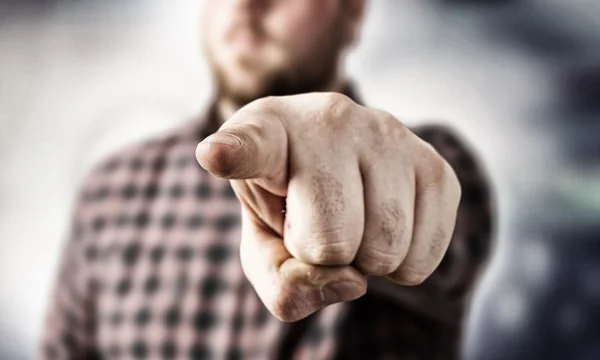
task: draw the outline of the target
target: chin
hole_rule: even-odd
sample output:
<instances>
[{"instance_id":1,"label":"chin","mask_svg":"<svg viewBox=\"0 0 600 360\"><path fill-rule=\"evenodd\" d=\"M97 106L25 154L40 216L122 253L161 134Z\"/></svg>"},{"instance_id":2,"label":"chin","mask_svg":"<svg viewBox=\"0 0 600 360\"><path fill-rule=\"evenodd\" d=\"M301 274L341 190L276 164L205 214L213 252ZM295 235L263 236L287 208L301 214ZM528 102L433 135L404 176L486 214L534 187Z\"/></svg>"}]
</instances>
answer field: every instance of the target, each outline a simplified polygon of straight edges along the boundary
<instances>
[{"instance_id":1,"label":"chin","mask_svg":"<svg viewBox=\"0 0 600 360\"><path fill-rule=\"evenodd\" d=\"M233 98L242 99L246 102L249 102L265 95L267 80L263 77L259 76L255 73L251 74L247 72L232 72L227 77L227 82L224 87L225 96L229 95Z\"/></svg>"},{"instance_id":2,"label":"chin","mask_svg":"<svg viewBox=\"0 0 600 360\"><path fill-rule=\"evenodd\" d=\"M220 96L233 102L237 107L241 107L265 95L260 90L260 88L251 85L246 83L233 82L229 82L226 84L220 84Z\"/></svg>"}]
</instances>

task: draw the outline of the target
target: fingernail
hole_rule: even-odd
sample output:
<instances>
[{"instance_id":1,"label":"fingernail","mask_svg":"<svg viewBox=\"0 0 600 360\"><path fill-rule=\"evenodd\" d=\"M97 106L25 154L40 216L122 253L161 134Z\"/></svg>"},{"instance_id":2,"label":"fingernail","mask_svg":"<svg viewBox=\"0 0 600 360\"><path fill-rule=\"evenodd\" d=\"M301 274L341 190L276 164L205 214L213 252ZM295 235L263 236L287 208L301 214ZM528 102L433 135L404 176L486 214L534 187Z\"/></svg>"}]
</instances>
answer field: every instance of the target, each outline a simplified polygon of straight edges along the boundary
<instances>
[{"instance_id":1,"label":"fingernail","mask_svg":"<svg viewBox=\"0 0 600 360\"><path fill-rule=\"evenodd\" d=\"M365 291L363 285L357 282L348 280L343 280L336 282L330 283L324 286L322 290L323 299L327 304L331 304L344 301L348 301L353 300L363 295Z\"/></svg>"},{"instance_id":2,"label":"fingernail","mask_svg":"<svg viewBox=\"0 0 600 360\"><path fill-rule=\"evenodd\" d=\"M241 140L237 136L222 132L224 133L218 133L211 135L203 140L201 144L209 143L222 144L231 146L237 148L241 147Z\"/></svg>"}]
</instances>

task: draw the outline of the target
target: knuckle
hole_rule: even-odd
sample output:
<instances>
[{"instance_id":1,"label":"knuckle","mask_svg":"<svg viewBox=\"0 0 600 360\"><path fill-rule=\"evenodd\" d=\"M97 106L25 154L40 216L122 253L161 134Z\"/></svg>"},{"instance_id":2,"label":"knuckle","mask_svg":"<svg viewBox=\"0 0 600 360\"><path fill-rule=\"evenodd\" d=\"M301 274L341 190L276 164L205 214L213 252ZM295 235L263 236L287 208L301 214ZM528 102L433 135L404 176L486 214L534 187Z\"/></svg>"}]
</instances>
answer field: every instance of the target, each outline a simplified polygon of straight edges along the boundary
<instances>
[{"instance_id":1,"label":"knuckle","mask_svg":"<svg viewBox=\"0 0 600 360\"><path fill-rule=\"evenodd\" d=\"M429 252L430 262L438 264L443 257L450 242L451 237L445 229L440 226L436 230L432 238L429 246L430 248Z\"/></svg>"},{"instance_id":2,"label":"knuckle","mask_svg":"<svg viewBox=\"0 0 600 360\"><path fill-rule=\"evenodd\" d=\"M275 97L271 96L266 96L268 97L263 97L255 100L251 102L248 106L249 109L256 110L260 110L271 109L275 104L277 100Z\"/></svg>"},{"instance_id":3,"label":"knuckle","mask_svg":"<svg viewBox=\"0 0 600 360\"><path fill-rule=\"evenodd\" d=\"M369 150L373 151L377 154L385 157L394 156L406 146L406 139L410 132L401 122L392 115L386 112L379 110L372 110L366 121L360 121L361 138L367 137L370 141L368 142Z\"/></svg>"},{"instance_id":4,"label":"knuckle","mask_svg":"<svg viewBox=\"0 0 600 360\"><path fill-rule=\"evenodd\" d=\"M462 194L462 187L458 178L454 170L449 163L445 162L444 163L446 175L445 177L449 196L453 199L457 206L460 201Z\"/></svg>"},{"instance_id":5,"label":"knuckle","mask_svg":"<svg viewBox=\"0 0 600 360\"><path fill-rule=\"evenodd\" d=\"M426 186L439 187L444 184L444 183L448 177L448 172L451 170L444 159L443 159L431 145L426 144L426 150L427 154L424 158L427 160L423 162L422 170L423 172L423 178Z\"/></svg>"},{"instance_id":6,"label":"knuckle","mask_svg":"<svg viewBox=\"0 0 600 360\"><path fill-rule=\"evenodd\" d=\"M237 119L242 119L246 120L245 123L247 123L248 114L250 118L257 116L260 117L266 114L276 115L280 112L281 104L282 100L276 97L272 96L268 96L254 100L237 111L234 115ZM232 121L231 118L228 122Z\"/></svg>"},{"instance_id":7,"label":"knuckle","mask_svg":"<svg viewBox=\"0 0 600 360\"><path fill-rule=\"evenodd\" d=\"M324 97L324 109L328 111L330 115L339 115L349 108L353 103L351 99L345 95L339 93L331 92L323 95Z\"/></svg>"},{"instance_id":8,"label":"knuckle","mask_svg":"<svg viewBox=\"0 0 600 360\"><path fill-rule=\"evenodd\" d=\"M437 267L437 265L443 256L443 254L438 256L431 256L431 254L422 259L417 259L413 257L406 259L395 273L396 277L404 284L411 285L418 285L424 282L434 271Z\"/></svg>"},{"instance_id":9,"label":"knuckle","mask_svg":"<svg viewBox=\"0 0 600 360\"><path fill-rule=\"evenodd\" d=\"M416 286L422 284L429 276L429 272L425 272L414 268L406 268L401 270L399 274L396 274L395 279L397 281L404 285L412 286Z\"/></svg>"},{"instance_id":10,"label":"knuckle","mask_svg":"<svg viewBox=\"0 0 600 360\"><path fill-rule=\"evenodd\" d=\"M404 277L402 280L405 285L412 286L417 286L423 283L427 278L427 276L423 276L418 274L412 274Z\"/></svg>"},{"instance_id":11,"label":"knuckle","mask_svg":"<svg viewBox=\"0 0 600 360\"><path fill-rule=\"evenodd\" d=\"M371 248L367 248L359 250L356 260L356 266L366 275L373 275L378 276L390 274L395 271L400 264L401 260L400 256L393 255L387 252Z\"/></svg>"},{"instance_id":12,"label":"knuckle","mask_svg":"<svg viewBox=\"0 0 600 360\"><path fill-rule=\"evenodd\" d=\"M322 96L324 96L323 105L321 111L321 118L323 122L334 130L340 130L346 127L350 122L349 112L354 104L352 100L343 94L335 93L327 93Z\"/></svg>"},{"instance_id":13,"label":"knuckle","mask_svg":"<svg viewBox=\"0 0 600 360\"><path fill-rule=\"evenodd\" d=\"M390 199L382 204L380 210L380 215L379 236L383 242L389 246L398 245L410 239L406 239L409 233L405 231L408 226L406 214L403 208L400 200L394 200Z\"/></svg>"},{"instance_id":14,"label":"knuckle","mask_svg":"<svg viewBox=\"0 0 600 360\"><path fill-rule=\"evenodd\" d=\"M372 109L370 110L372 117L371 121L368 121L368 129L372 134L380 136L392 136L396 140L404 137L408 134L408 130L394 115L382 110Z\"/></svg>"},{"instance_id":15,"label":"knuckle","mask_svg":"<svg viewBox=\"0 0 600 360\"><path fill-rule=\"evenodd\" d=\"M305 248L305 256L307 261L314 265L349 265L354 260L355 252L352 246L345 241L341 241L334 238L328 237L326 241L318 241L310 242Z\"/></svg>"}]
</instances>

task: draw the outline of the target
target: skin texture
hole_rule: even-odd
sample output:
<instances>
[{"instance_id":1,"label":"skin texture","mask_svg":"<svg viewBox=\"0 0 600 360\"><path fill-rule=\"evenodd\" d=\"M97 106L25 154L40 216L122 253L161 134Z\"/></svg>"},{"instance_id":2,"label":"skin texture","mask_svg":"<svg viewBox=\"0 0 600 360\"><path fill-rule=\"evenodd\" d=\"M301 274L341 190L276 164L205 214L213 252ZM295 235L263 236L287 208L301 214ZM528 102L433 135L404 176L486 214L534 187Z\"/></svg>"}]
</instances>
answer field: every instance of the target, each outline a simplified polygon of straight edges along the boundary
<instances>
[{"instance_id":1,"label":"skin texture","mask_svg":"<svg viewBox=\"0 0 600 360\"><path fill-rule=\"evenodd\" d=\"M356 299L366 293L366 276L386 277L402 285L417 285L424 281L440 263L453 233L461 191L454 171L432 147L421 140L390 114L358 105L346 96L335 93L311 93L301 95L262 98L240 109L218 131L199 144L196 153L199 163L212 174L229 179L242 205L242 224L241 261L245 274L270 312L282 321L296 321L329 304Z\"/></svg>"},{"instance_id":2,"label":"skin texture","mask_svg":"<svg viewBox=\"0 0 600 360\"><path fill-rule=\"evenodd\" d=\"M269 310L282 321L296 321L329 304L355 299L366 292L366 276L385 276L400 284L415 285L425 280L441 261L453 230L460 193L460 186L452 170L436 152L389 114L357 105L345 96L324 91L339 91L346 82L343 70L344 55L359 35L367 0L207 0L202 19L204 49L213 73L218 95L217 103L221 116L227 120L217 134L206 139L198 146L196 155L200 164L214 175L229 179L242 205L242 239L240 251L244 272Z\"/></svg>"}]
</instances>

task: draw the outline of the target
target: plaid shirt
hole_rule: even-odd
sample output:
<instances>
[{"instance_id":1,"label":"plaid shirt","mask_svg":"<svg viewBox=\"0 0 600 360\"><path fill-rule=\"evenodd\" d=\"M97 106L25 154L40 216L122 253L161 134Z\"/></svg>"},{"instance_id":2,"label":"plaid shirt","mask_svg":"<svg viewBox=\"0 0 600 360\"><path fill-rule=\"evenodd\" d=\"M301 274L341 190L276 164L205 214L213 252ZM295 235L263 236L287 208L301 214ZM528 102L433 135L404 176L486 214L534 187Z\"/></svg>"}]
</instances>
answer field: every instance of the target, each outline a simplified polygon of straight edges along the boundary
<instances>
[{"instance_id":1,"label":"plaid shirt","mask_svg":"<svg viewBox=\"0 0 600 360\"><path fill-rule=\"evenodd\" d=\"M159 139L131 147L110 158L94 170L85 184L74 213L71 235L64 249L57 283L49 312L39 355L40 359L398 359L456 359L460 341L460 330L472 287L490 249L491 219L490 192L482 174L473 158L455 136L444 127L430 126L412 129L415 133L434 146L454 168L462 184L463 194L453 240L441 265L427 281L417 287L403 287L379 278L370 279L367 294L358 300L332 305L296 323L281 323L268 312L243 274L239 259L240 225L240 205L227 181L212 176L198 165L194 157L196 144L218 128L218 121L214 105L200 121L196 120Z\"/></svg>"}]
</instances>

